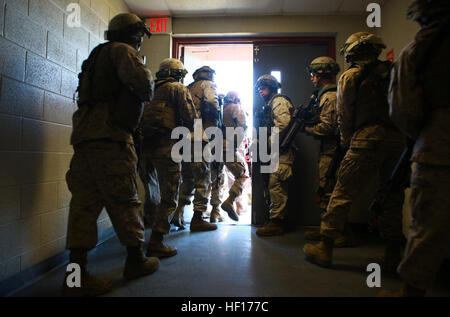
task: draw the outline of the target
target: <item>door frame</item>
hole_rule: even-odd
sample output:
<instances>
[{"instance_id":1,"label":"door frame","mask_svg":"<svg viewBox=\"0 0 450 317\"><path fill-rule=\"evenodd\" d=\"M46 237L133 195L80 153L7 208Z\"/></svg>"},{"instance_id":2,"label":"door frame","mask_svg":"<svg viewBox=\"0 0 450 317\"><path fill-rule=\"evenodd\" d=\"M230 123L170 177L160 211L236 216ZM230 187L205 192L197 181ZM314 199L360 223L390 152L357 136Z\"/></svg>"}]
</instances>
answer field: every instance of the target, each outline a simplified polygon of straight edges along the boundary
<instances>
[{"instance_id":1,"label":"door frame","mask_svg":"<svg viewBox=\"0 0 450 317\"><path fill-rule=\"evenodd\" d=\"M193 37L173 38L172 49L172 57L179 59L183 57L182 50L184 50L184 46L191 45L204 45L227 44L250 44L254 45L267 44L288 44L292 43L297 44L327 44L329 49L328 56L336 59L336 37L303 37L299 36L293 37L222 37L212 36L210 37ZM257 219L253 209L253 203L252 206L251 225L261 225L260 221Z\"/></svg>"},{"instance_id":2,"label":"door frame","mask_svg":"<svg viewBox=\"0 0 450 317\"><path fill-rule=\"evenodd\" d=\"M181 46L192 45L237 44L252 44L254 45L266 43L276 44L297 43L326 43L329 48L329 56L336 59L336 41L335 37L228 37L222 38L215 36L210 37L193 37L173 38L172 49L172 58L180 58Z\"/></svg>"}]
</instances>

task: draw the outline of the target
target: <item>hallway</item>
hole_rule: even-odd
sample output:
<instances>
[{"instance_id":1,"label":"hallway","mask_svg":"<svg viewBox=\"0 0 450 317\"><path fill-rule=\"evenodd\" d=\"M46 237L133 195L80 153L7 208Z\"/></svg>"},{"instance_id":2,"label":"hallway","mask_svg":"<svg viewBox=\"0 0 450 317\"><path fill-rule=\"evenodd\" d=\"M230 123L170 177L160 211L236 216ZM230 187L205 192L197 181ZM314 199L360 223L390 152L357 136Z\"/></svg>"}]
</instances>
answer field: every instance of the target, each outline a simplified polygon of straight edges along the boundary
<instances>
[{"instance_id":1,"label":"hallway","mask_svg":"<svg viewBox=\"0 0 450 317\"><path fill-rule=\"evenodd\" d=\"M121 247L116 237L99 246L90 256L89 270L95 274L113 279L114 288L107 296L159 297L261 297L348 296L368 297L377 295L379 289L366 287L367 274L365 270L369 256L381 254L383 246L371 243L357 248L335 249L335 269L324 269L305 261L301 249L304 243L303 230L292 232L279 237L261 238L255 235L256 227L231 225L220 224L217 231L190 234L189 230L173 232L168 236L167 242L177 246L179 252L177 256L162 260L158 271L147 277L128 282L121 276L126 254L125 248ZM31 286L13 295L21 297L28 296L59 296L64 274L64 268L59 268ZM382 288L396 290L402 286L400 280L382 275ZM450 296L450 288L437 285L427 296ZM151 233L147 231L146 239Z\"/></svg>"}]
</instances>

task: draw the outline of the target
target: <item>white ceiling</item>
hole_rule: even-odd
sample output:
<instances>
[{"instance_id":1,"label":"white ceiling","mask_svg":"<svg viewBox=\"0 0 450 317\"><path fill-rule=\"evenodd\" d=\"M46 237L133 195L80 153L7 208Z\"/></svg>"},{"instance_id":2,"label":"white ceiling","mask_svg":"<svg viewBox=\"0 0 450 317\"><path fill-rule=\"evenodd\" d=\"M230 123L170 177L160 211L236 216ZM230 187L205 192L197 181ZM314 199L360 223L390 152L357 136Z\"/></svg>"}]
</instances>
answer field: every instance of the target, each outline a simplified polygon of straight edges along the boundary
<instances>
[{"instance_id":1,"label":"white ceiling","mask_svg":"<svg viewBox=\"0 0 450 317\"><path fill-rule=\"evenodd\" d=\"M163 16L184 17L207 16L222 16L277 15L333 15L366 14L367 4L375 2L381 5L388 0L282 0L124 0L132 12L146 16Z\"/></svg>"}]
</instances>

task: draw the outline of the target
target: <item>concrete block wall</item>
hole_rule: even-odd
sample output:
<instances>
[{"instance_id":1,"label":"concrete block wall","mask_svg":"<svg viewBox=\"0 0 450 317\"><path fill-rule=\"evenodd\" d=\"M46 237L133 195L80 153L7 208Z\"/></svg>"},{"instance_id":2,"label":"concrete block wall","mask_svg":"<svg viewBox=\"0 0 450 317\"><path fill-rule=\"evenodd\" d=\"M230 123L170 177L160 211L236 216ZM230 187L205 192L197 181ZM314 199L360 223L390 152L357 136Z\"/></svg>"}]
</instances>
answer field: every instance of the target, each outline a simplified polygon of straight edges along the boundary
<instances>
[{"instance_id":1,"label":"concrete block wall","mask_svg":"<svg viewBox=\"0 0 450 317\"><path fill-rule=\"evenodd\" d=\"M121 0L0 0L0 282L37 264L59 253L64 250L70 195L65 182L65 174L68 169L73 150L69 143L72 115L76 107L72 99L78 83L77 75L83 62L95 46L103 41L103 34L111 17L128 9ZM71 28L66 24L67 16L66 8L69 3L79 3L81 10L81 28ZM104 211L98 222L100 238L112 224Z\"/></svg>"}]
</instances>

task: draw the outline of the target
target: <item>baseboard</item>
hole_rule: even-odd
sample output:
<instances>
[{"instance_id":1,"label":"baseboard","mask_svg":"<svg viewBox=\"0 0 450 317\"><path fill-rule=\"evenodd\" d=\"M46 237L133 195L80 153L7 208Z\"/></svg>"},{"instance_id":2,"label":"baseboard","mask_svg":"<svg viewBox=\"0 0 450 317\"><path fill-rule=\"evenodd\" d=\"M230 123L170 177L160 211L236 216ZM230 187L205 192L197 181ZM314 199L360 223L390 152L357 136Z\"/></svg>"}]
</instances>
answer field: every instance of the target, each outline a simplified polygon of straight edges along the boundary
<instances>
[{"instance_id":1,"label":"baseboard","mask_svg":"<svg viewBox=\"0 0 450 317\"><path fill-rule=\"evenodd\" d=\"M0 282L0 297L8 297L29 286L41 279L47 274L69 263L69 251L65 250L56 255L41 262ZM115 236L114 228L110 227L103 232L97 246L107 241Z\"/></svg>"}]
</instances>

